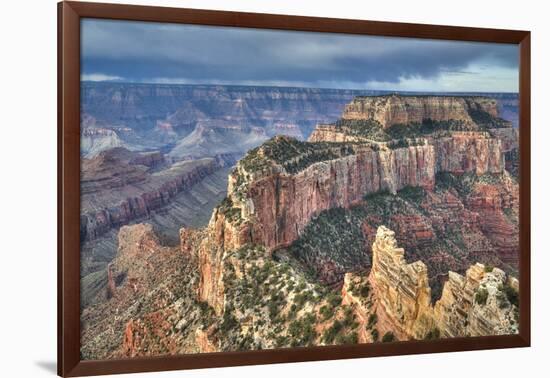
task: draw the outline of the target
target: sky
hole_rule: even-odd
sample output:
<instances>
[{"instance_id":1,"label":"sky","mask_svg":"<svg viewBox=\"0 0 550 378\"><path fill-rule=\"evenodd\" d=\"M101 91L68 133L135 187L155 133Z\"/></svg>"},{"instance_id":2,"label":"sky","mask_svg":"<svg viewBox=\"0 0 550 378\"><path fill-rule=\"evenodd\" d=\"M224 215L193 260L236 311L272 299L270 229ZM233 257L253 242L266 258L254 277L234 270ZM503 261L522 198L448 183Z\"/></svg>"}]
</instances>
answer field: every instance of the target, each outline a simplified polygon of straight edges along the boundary
<instances>
[{"instance_id":1,"label":"sky","mask_svg":"<svg viewBox=\"0 0 550 378\"><path fill-rule=\"evenodd\" d=\"M389 90L403 91L517 92L519 81L519 58L517 45L337 34L253 29L91 19L83 19L81 26L81 79L89 81L116 81L144 83L249 85Z\"/></svg>"}]
</instances>

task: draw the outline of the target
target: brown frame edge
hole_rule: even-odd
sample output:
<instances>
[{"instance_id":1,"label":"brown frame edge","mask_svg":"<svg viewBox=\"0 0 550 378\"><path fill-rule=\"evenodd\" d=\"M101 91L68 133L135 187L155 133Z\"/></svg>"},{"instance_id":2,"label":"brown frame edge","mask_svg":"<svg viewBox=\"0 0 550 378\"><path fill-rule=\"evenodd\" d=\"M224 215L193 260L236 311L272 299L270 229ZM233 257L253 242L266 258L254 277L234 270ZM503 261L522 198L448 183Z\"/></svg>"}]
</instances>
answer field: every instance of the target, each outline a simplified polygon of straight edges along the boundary
<instances>
[{"instance_id":1,"label":"brown frame edge","mask_svg":"<svg viewBox=\"0 0 550 378\"><path fill-rule=\"evenodd\" d=\"M58 7L58 376L78 376L231 366L370 357L505 348L530 346L530 42L530 32L508 30L337 19L234 12L96 3L59 2ZM79 186L80 170L80 132L79 128L80 98L80 19L84 17L242 27L357 34L518 44L520 56L520 188L520 331L518 335L446 339L434 341L414 341L383 344L370 344L283 349L96 361L80 361L80 311L79 242L80 200Z\"/></svg>"}]
</instances>

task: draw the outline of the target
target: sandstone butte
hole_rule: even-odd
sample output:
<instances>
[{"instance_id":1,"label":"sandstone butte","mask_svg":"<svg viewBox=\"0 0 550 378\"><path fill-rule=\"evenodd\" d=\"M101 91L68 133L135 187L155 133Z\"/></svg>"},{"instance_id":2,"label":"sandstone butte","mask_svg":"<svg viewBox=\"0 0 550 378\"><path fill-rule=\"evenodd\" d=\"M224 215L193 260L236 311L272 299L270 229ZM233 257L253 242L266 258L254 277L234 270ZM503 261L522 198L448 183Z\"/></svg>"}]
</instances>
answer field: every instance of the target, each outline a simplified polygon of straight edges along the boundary
<instances>
[{"instance_id":1,"label":"sandstone butte","mask_svg":"<svg viewBox=\"0 0 550 378\"><path fill-rule=\"evenodd\" d=\"M345 108L342 119L372 119L378 122L385 128L395 124L408 124L416 122L422 123L426 118L438 121L456 120L463 121L469 126L475 127L475 123L470 114L471 110L482 111L494 117L498 116L497 100L481 97L426 96L404 96L392 95L390 96L379 96L357 97L349 104Z\"/></svg>"},{"instance_id":2,"label":"sandstone butte","mask_svg":"<svg viewBox=\"0 0 550 378\"><path fill-rule=\"evenodd\" d=\"M447 131L443 133L426 135L406 141L406 145L375 141L362 136L353 142L341 142L344 129L333 126L331 130L322 125L323 133L313 132L309 142L300 142L288 137L279 136L251 151L240 161L229 177L227 198L213 213L207 232L209 236L201 243L199 255L201 275L199 298L207 302L219 313L223 313L223 268L221 264L225 251L237 249L249 243L263 245L270 251L289 245L298 238L310 220L324 210L337 207L347 207L361 201L366 194L387 191L393 193L407 186L420 187L433 191L436 172L446 172L459 175L467 173L478 175L504 172L505 164L501 140L476 124L470 115L473 109L492 119L496 113L496 101L477 97L445 97L431 96L407 97L395 96L359 97L345 108L343 119L377 120L384 128L391 122L410 122L429 118L434 122L456 120L470 131ZM494 217L494 221L485 227L497 230L503 245L507 245L506 236L515 234L499 228L502 223ZM484 203L481 207L491 207Z\"/></svg>"}]
</instances>

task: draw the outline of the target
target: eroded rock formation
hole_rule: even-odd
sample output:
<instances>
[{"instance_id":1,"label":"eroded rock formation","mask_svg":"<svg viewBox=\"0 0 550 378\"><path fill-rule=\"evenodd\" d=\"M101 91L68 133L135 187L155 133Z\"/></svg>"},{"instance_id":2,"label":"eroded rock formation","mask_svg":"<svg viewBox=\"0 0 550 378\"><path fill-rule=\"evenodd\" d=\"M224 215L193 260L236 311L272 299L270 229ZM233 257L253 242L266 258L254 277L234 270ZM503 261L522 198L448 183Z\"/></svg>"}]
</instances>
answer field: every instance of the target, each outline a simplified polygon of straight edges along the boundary
<instances>
[{"instance_id":1,"label":"eroded rock formation","mask_svg":"<svg viewBox=\"0 0 550 378\"><path fill-rule=\"evenodd\" d=\"M372 261L372 267L369 277L369 281L376 297L376 311L381 329L385 332L392 331L399 339L416 338L423 338L433 327L433 319L431 305L431 293L428 281L427 267L421 260L410 264L405 263L404 248L398 248L393 231L382 226L377 229L376 239L372 247L373 256Z\"/></svg>"},{"instance_id":2,"label":"eroded rock formation","mask_svg":"<svg viewBox=\"0 0 550 378\"><path fill-rule=\"evenodd\" d=\"M429 145L394 150L382 151L367 151L333 160L315 163L294 175L280 173L253 182L249 187L247 200L244 205L243 213L255 219L252 229L254 240L272 249L289 244L297 238L312 217L327 209L337 207L345 207L362 200L365 195L381 191L395 192L408 185L432 188L434 184L434 166L435 158L433 150Z\"/></svg>"},{"instance_id":3,"label":"eroded rock formation","mask_svg":"<svg viewBox=\"0 0 550 378\"><path fill-rule=\"evenodd\" d=\"M379 329L383 332L392 332L399 340L422 339L433 333L437 328L437 333L444 337L496 335L518 333L518 309L516 300L517 296L517 280L505 274L502 270L495 268L488 268L481 264L477 264L469 268L465 276L449 271L449 277L444 286L441 298L432 306L430 298L427 269L424 263L420 261L408 264L404 257L405 250L397 247L394 232L381 225L377 231L376 239L373 245L373 263L369 278L375 300L374 306L378 319Z\"/></svg>"},{"instance_id":4,"label":"eroded rock formation","mask_svg":"<svg viewBox=\"0 0 550 378\"><path fill-rule=\"evenodd\" d=\"M311 142L300 142L288 137L279 136L251 151L239 162L229 178L228 197L214 213L209 226L210 234L215 235L217 252L213 252L215 248L204 248L200 256L206 267L203 287L199 291L201 297L220 311L221 295L215 295L220 278L216 274L213 283L209 284L213 272L221 272L223 268L213 268L223 250L239 248L248 243L261 244L271 251L289 245L298 239L309 222L324 210L335 208L346 208L362 201L370 194L386 191L393 194L406 187L420 187L430 192L434 191L436 175L442 173L458 175L471 174L477 176L500 174L505 170L501 140L484 131L478 131L487 125L475 123L481 111L490 120L497 115L496 101L490 99L458 97L416 97L384 96L355 99L346 109L342 118L378 122L385 127L396 122L459 121L473 131L447 131L423 134L418 138L408 138L381 142L371 138L372 130L367 133L362 127L373 128L377 125L351 125L346 129L339 126L320 126L321 131L312 133ZM485 227L485 232L494 231L493 240L508 263L513 261L513 246L517 239L514 228L506 222L500 207ZM422 224L420 228L412 233L415 239L428 241L434 237L433 228ZM465 222L477 222L476 214L465 211ZM352 135L353 139L340 138L343 135ZM437 226L440 219L429 219ZM410 113L407 119L401 112ZM464 207L457 198L458 207Z\"/></svg>"}]
</instances>

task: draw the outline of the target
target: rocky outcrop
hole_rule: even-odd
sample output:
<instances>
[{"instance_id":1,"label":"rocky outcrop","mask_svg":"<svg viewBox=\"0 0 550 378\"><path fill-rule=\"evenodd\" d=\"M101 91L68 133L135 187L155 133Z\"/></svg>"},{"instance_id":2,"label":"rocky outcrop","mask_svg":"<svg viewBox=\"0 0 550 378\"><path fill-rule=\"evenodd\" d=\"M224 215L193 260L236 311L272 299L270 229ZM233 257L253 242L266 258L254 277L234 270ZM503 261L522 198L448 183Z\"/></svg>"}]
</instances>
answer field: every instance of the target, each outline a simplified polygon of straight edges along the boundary
<instances>
[{"instance_id":1,"label":"rocky outcrop","mask_svg":"<svg viewBox=\"0 0 550 378\"><path fill-rule=\"evenodd\" d=\"M439 121L447 121L452 120L461 122L475 131L476 125L469 113L471 111L481 111L495 117L498 115L497 101L488 98L478 97L427 96L408 96L390 95L383 96L356 97L350 104L346 105L342 118L348 120L356 120L371 119L377 121L384 128L397 124L421 123L426 120Z\"/></svg>"},{"instance_id":2,"label":"rocky outcrop","mask_svg":"<svg viewBox=\"0 0 550 378\"><path fill-rule=\"evenodd\" d=\"M499 137L491 137L490 133L474 131L469 132L453 131L446 135L426 138L424 144L433 146L436 159L434 169L438 172L446 172L459 174L469 172L474 172L479 175L487 173L494 173L501 172L504 168L504 151L502 141ZM314 142L349 143L365 142L366 138L361 136L351 135L332 125L320 125L310 136L309 141ZM388 142L380 142L379 146L387 146ZM508 144L513 143L506 139Z\"/></svg>"},{"instance_id":3,"label":"rocky outcrop","mask_svg":"<svg viewBox=\"0 0 550 378\"><path fill-rule=\"evenodd\" d=\"M80 149L82 157L93 158L103 151L114 148L125 146L125 143L121 140L116 132L110 129L102 128L81 128L80 141L81 145Z\"/></svg>"},{"instance_id":4,"label":"rocky outcrop","mask_svg":"<svg viewBox=\"0 0 550 378\"><path fill-rule=\"evenodd\" d=\"M448 137L442 137L434 139L433 143L437 160L436 170L439 172L446 172L459 174L469 172L474 172L478 175L489 173L499 173L503 171L504 167L504 163L503 152L500 139L495 138L491 138L489 134L484 132L454 132Z\"/></svg>"},{"instance_id":5,"label":"rocky outcrop","mask_svg":"<svg viewBox=\"0 0 550 378\"><path fill-rule=\"evenodd\" d=\"M153 152L146 152L138 154L131 159L129 164L134 165L142 165L153 169L161 167L167 164L167 160L163 154L159 151L155 151Z\"/></svg>"},{"instance_id":6,"label":"rocky outcrop","mask_svg":"<svg viewBox=\"0 0 550 378\"><path fill-rule=\"evenodd\" d=\"M504 272L496 268L489 272L482 264L476 264L466 271L466 276L462 276L453 272L449 272L449 279L444 287L442 297L436 304L434 308L434 317L443 337L454 337L496 335L518 333L518 314L517 304L511 304L507 296L505 287L512 292L517 292L517 287L511 287L518 281L512 277L506 277Z\"/></svg>"},{"instance_id":7,"label":"rocky outcrop","mask_svg":"<svg viewBox=\"0 0 550 378\"><path fill-rule=\"evenodd\" d=\"M378 341L373 338L372 329L375 329L372 304L373 304L373 295L370 289L370 285L365 276L358 274L347 272L344 277L341 293L343 306L348 306L353 309L356 316L355 319L358 324L358 343L368 343ZM363 288L363 293L360 292Z\"/></svg>"},{"instance_id":8,"label":"rocky outcrop","mask_svg":"<svg viewBox=\"0 0 550 378\"><path fill-rule=\"evenodd\" d=\"M197 285L198 277L196 258L191 254L181 253L177 247L163 246L149 223L121 227L119 232L117 256L108 267L109 273L105 275L107 282L101 296L81 310L81 351L83 358L90 359L120 358L196 352L195 341L195 330L200 324L201 318L194 291Z\"/></svg>"},{"instance_id":9,"label":"rocky outcrop","mask_svg":"<svg viewBox=\"0 0 550 378\"><path fill-rule=\"evenodd\" d=\"M365 140L365 138L360 136L352 135L343 131L335 125L325 124L320 124L315 128L308 139L309 142L330 142L335 143L356 142L360 142Z\"/></svg>"},{"instance_id":10,"label":"rocky outcrop","mask_svg":"<svg viewBox=\"0 0 550 378\"><path fill-rule=\"evenodd\" d=\"M398 248L393 232L382 226L377 229L376 239L372 247L373 256L372 267L369 277L369 281L376 299L376 313L378 317L379 328L383 333L392 332L398 339L403 340L411 338L422 339L434 326L431 304L431 290L428 283L427 267L423 262L419 261L409 264L405 263L404 248Z\"/></svg>"},{"instance_id":11,"label":"rocky outcrop","mask_svg":"<svg viewBox=\"0 0 550 378\"><path fill-rule=\"evenodd\" d=\"M407 186L418 186L432 191L434 185L436 172L444 171L459 174L474 171L477 175L502 172L503 167L498 140L461 133L455 136L438 140L434 145L425 145L394 149L382 149L378 151L366 148L358 153L336 159L315 163L294 174L289 174L279 168L259 177L245 171L240 165L234 175L245 177L254 177L247 187L244 201L231 191L227 194L232 198L242 219L254 219L251 238L255 242L260 243L271 249L286 245L296 240L312 217L327 209L337 207L347 207L362 200L365 195L382 191L393 193ZM230 177L230 191L232 183L243 179L238 177Z\"/></svg>"},{"instance_id":12,"label":"rocky outcrop","mask_svg":"<svg viewBox=\"0 0 550 378\"><path fill-rule=\"evenodd\" d=\"M474 336L512 334L518 332L517 280L505 274L502 270L495 268L487 268L481 264L476 264L468 269L465 277L453 272L449 272L449 277L444 286L441 298L432 306L430 298L427 269L424 263L419 261L409 264L405 261L403 249L397 247L394 232L381 225L377 230L376 239L373 245L373 260L369 280L374 296L374 307L378 320L378 329L382 332L392 332L399 340L420 339L437 335L444 337Z\"/></svg>"},{"instance_id":13,"label":"rocky outcrop","mask_svg":"<svg viewBox=\"0 0 550 378\"><path fill-rule=\"evenodd\" d=\"M492 137L498 138L501 142L503 152L508 152L519 148L519 130L516 128L496 128L489 131Z\"/></svg>"},{"instance_id":14,"label":"rocky outcrop","mask_svg":"<svg viewBox=\"0 0 550 378\"><path fill-rule=\"evenodd\" d=\"M205 330L198 327L195 333L195 339L198 349L200 353L209 353L218 352L219 350L216 343L213 339L213 333L216 329L213 327Z\"/></svg>"},{"instance_id":15,"label":"rocky outcrop","mask_svg":"<svg viewBox=\"0 0 550 378\"><path fill-rule=\"evenodd\" d=\"M224 310L225 299L224 278L226 267L223 262L227 252L238 249L251 241L249 225L245 223L239 223L229 219L225 213L219 207L215 209L210 222L205 232L206 237L198 244L197 251L200 274L200 280L198 288L198 297L200 301L207 302L214 310L218 314L222 314Z\"/></svg>"}]
</instances>

